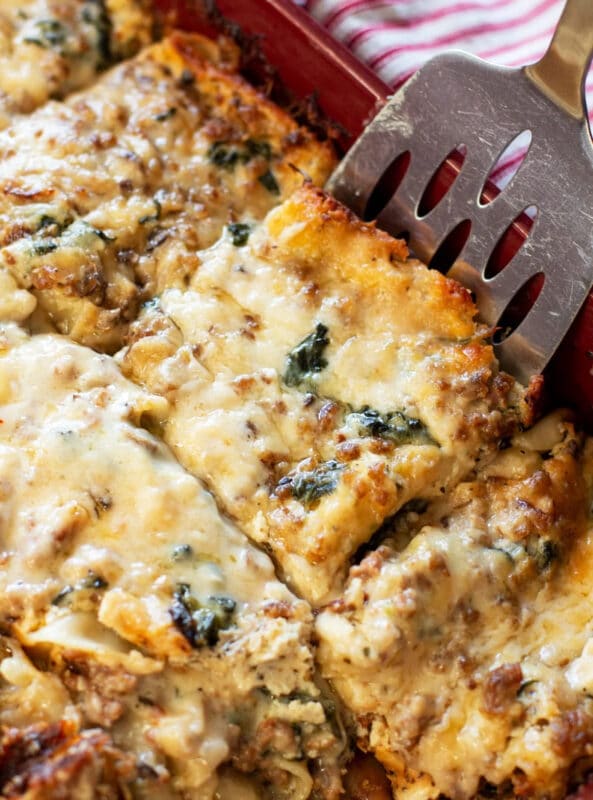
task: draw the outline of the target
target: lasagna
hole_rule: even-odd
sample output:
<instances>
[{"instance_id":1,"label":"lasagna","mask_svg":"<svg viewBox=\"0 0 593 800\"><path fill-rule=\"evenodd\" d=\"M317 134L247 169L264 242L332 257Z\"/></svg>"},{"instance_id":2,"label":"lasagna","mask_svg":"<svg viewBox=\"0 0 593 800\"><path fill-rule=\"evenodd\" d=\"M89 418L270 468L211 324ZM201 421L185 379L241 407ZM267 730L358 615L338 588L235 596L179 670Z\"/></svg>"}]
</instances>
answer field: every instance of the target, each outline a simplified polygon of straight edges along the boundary
<instances>
[{"instance_id":1,"label":"lasagna","mask_svg":"<svg viewBox=\"0 0 593 800\"><path fill-rule=\"evenodd\" d=\"M238 51L231 43L175 32L152 44L153 18L140 0L21 1L0 17L4 64L0 84L0 737L0 795L27 800L102 798L109 800L383 800L386 791L407 800L525 797L562 800L593 768L593 615L590 611L593 447L568 412L558 411L534 424L534 388L526 390L501 371L468 291L410 257L404 243L359 220L320 189L336 163L334 152L238 76ZM389 775L389 791L370 761L351 761L354 747L376 755ZM37 77L20 85L10 60L25 58Z\"/></svg>"},{"instance_id":2,"label":"lasagna","mask_svg":"<svg viewBox=\"0 0 593 800\"><path fill-rule=\"evenodd\" d=\"M239 243L230 231L201 257L201 264L186 289L168 289L144 310L130 332L131 343L122 357L125 373L170 400L172 409L162 433L183 465L204 480L249 536L272 553L289 584L316 606L339 591L351 557L385 521L411 500L443 494L497 446L498 439L512 430L524 412L519 391L508 377L499 373L483 330L474 321L475 309L465 289L407 257L406 245L356 220L321 191L305 186L267 217L262 227Z\"/></svg>"},{"instance_id":3,"label":"lasagna","mask_svg":"<svg viewBox=\"0 0 593 800\"><path fill-rule=\"evenodd\" d=\"M91 88L61 103L51 102L0 133L0 266L18 286L34 294L40 311L58 331L83 344L110 353L119 348L142 302L159 293L163 287L184 286L199 264L199 253L217 240L226 224L237 232L261 217L302 182L301 170L316 182L324 182L334 163L332 151L235 75L237 52L195 36L175 34L111 70Z\"/></svg>"},{"instance_id":4,"label":"lasagna","mask_svg":"<svg viewBox=\"0 0 593 800\"><path fill-rule=\"evenodd\" d=\"M5 127L15 114L26 114L51 98L61 97L74 90L90 84L100 71L116 60L131 55L152 39L153 16L147 2L140 0L19 0L0 8L0 127Z\"/></svg>"},{"instance_id":5,"label":"lasagna","mask_svg":"<svg viewBox=\"0 0 593 800\"><path fill-rule=\"evenodd\" d=\"M584 442L566 415L558 411L525 433L518 433L501 453L470 480L459 483L445 498L400 516L381 546L352 568L345 593L318 615L316 629L320 641L319 662L357 718L357 730L363 747L373 750L391 771L397 797L473 797L494 792L518 796L562 798L570 781L589 768L593 737L593 707L591 703L592 652L590 602L592 441Z\"/></svg>"},{"instance_id":6,"label":"lasagna","mask_svg":"<svg viewBox=\"0 0 593 800\"><path fill-rule=\"evenodd\" d=\"M274 798L337 797L343 741L330 702L316 684L311 640L312 610L277 580L270 558L249 544L244 535L218 513L213 497L178 464L162 442L148 431L167 415L167 403L133 385L122 376L113 360L53 334L30 336L8 324L0 331L0 383L1 391L0 460L2 567L0 582L0 619L4 633L0 655L0 720L4 732L0 752L3 797L73 797L206 798L237 798L261 797L266 785L275 786ZM106 795L82 791L100 776L109 786Z\"/></svg>"}]
</instances>

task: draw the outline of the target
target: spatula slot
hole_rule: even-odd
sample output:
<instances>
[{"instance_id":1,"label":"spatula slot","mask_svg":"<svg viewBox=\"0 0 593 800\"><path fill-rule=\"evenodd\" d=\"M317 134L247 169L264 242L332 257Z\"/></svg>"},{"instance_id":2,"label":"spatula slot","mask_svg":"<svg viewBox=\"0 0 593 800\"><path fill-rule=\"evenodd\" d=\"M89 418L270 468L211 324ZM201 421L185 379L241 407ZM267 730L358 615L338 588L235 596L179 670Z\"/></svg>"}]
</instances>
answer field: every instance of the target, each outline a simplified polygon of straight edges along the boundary
<instances>
[{"instance_id":1,"label":"spatula slot","mask_svg":"<svg viewBox=\"0 0 593 800\"><path fill-rule=\"evenodd\" d=\"M432 211L445 196L454 184L461 171L468 150L464 144L460 144L449 153L434 172L427 185L418 204L417 215L420 218L424 217Z\"/></svg>"},{"instance_id":2,"label":"spatula slot","mask_svg":"<svg viewBox=\"0 0 593 800\"><path fill-rule=\"evenodd\" d=\"M500 344L516 330L530 312L542 291L545 281L545 276L543 272L539 272L530 277L517 291L509 302L499 318L496 331L493 337L493 344Z\"/></svg>"},{"instance_id":3,"label":"spatula slot","mask_svg":"<svg viewBox=\"0 0 593 800\"><path fill-rule=\"evenodd\" d=\"M492 278L503 270L526 242L537 216L538 210L535 205L531 205L525 209L512 221L499 238L489 258L484 271L484 278L488 280Z\"/></svg>"},{"instance_id":4,"label":"spatula slot","mask_svg":"<svg viewBox=\"0 0 593 800\"><path fill-rule=\"evenodd\" d=\"M362 217L364 221L370 221L376 219L398 189L408 170L411 160L411 154L408 149L398 155L390 164L383 173L374 187L369 197Z\"/></svg>"},{"instance_id":5,"label":"spatula slot","mask_svg":"<svg viewBox=\"0 0 593 800\"><path fill-rule=\"evenodd\" d=\"M532 134L529 129L525 129L515 136L502 151L492 166L483 184L478 201L479 205L484 206L491 202L507 187L517 174L527 155L532 141Z\"/></svg>"},{"instance_id":6,"label":"spatula slot","mask_svg":"<svg viewBox=\"0 0 593 800\"><path fill-rule=\"evenodd\" d=\"M447 235L443 240L429 262L429 268L435 269L444 274L447 273L459 256L465 245L469 237L472 225L471 220L465 219L456 225Z\"/></svg>"}]
</instances>

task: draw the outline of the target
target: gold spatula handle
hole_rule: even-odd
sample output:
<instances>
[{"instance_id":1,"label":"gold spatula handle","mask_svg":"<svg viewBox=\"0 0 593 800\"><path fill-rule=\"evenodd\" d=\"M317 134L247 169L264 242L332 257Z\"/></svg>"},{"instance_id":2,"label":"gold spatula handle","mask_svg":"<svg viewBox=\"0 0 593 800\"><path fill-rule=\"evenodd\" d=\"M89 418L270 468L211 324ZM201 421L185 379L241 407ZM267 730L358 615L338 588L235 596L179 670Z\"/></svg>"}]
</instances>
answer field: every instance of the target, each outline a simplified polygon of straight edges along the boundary
<instances>
[{"instance_id":1,"label":"gold spatula handle","mask_svg":"<svg viewBox=\"0 0 593 800\"><path fill-rule=\"evenodd\" d=\"M542 92L558 106L577 119L585 118L586 114L584 95L585 78L593 53L593 0L567 0L565 7L548 50L539 62L526 68L525 73Z\"/></svg>"}]
</instances>

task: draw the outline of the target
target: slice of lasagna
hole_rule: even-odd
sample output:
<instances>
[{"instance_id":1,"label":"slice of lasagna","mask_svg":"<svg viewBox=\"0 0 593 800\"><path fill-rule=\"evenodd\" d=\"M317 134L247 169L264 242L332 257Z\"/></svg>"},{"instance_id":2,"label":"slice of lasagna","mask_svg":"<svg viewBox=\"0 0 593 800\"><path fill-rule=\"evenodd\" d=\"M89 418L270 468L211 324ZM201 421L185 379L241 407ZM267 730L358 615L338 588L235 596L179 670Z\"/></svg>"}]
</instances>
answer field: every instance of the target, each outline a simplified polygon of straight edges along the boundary
<instances>
[{"instance_id":1,"label":"slice of lasagna","mask_svg":"<svg viewBox=\"0 0 593 800\"><path fill-rule=\"evenodd\" d=\"M249 536L271 551L290 584L315 604L338 590L353 555L389 517L411 499L442 494L458 482L480 458L486 458L521 417L521 394L511 378L499 372L485 332L474 320L476 310L466 289L409 258L404 244L360 221L320 190L306 186L269 215L264 225L251 233L247 225L239 238L231 226L216 245L199 255L200 264L186 289L168 289L147 306L132 328L130 346L121 358L126 373L172 402L162 434L182 464L205 481Z\"/></svg>"},{"instance_id":2,"label":"slice of lasagna","mask_svg":"<svg viewBox=\"0 0 593 800\"><path fill-rule=\"evenodd\" d=\"M60 332L94 348L109 351L117 349L142 300L153 296L164 286L184 286L199 265L198 252L216 241L226 224L240 240L247 225L261 218L303 181L298 169L322 183L335 163L330 145L321 143L236 75L236 51L196 36L175 34L107 73L95 86L60 103L51 102L0 133L0 265L22 288L33 292L43 313Z\"/></svg>"},{"instance_id":3,"label":"slice of lasagna","mask_svg":"<svg viewBox=\"0 0 593 800\"><path fill-rule=\"evenodd\" d=\"M5 2L0 10L0 128L6 126L14 115L30 112L51 98L61 97L92 82L100 71L115 61L131 55L141 47L151 43L153 19L149 3L145 0L35 0L17 0L9 4Z\"/></svg>"},{"instance_id":4,"label":"slice of lasagna","mask_svg":"<svg viewBox=\"0 0 593 800\"><path fill-rule=\"evenodd\" d=\"M95 797L218 800L319 797L336 800L340 791L341 735L332 718L333 712L314 680L310 609L276 579L271 561L218 513L212 496L175 461L164 445L141 425L158 427L167 413L167 403L126 381L111 359L52 334L30 337L10 324L0 329L0 561L0 792L3 796L33 798Z\"/></svg>"},{"instance_id":5,"label":"slice of lasagna","mask_svg":"<svg viewBox=\"0 0 593 800\"><path fill-rule=\"evenodd\" d=\"M421 514L410 511L399 516L392 539L352 568L345 593L318 614L316 629L320 644L318 657L324 675L331 680L357 719L361 747L374 751L392 772L395 795L400 798L536 797L565 798L569 786L590 769L593 744L593 613L591 603L593 441L585 444L565 416L558 412L528 432L516 435L509 446L471 481L464 482Z\"/></svg>"}]
</instances>

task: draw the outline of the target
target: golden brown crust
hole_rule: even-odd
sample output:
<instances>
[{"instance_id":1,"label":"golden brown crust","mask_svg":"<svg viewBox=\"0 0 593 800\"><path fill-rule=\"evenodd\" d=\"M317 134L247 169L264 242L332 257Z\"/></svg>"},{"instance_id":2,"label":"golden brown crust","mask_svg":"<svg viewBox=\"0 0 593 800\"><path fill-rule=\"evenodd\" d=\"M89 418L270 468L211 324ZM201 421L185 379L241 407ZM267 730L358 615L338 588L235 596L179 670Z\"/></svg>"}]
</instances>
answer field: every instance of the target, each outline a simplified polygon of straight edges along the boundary
<instances>
[{"instance_id":1,"label":"golden brown crust","mask_svg":"<svg viewBox=\"0 0 593 800\"><path fill-rule=\"evenodd\" d=\"M299 169L323 183L335 162L330 145L320 143L236 74L233 51L192 34L176 33L105 75L96 86L69 99L66 103L47 105L0 137L3 168L0 179L0 263L24 289L30 290L61 333L97 349L113 352L120 345L142 302L169 287L186 285L200 263L199 253L219 237L227 224L254 224L303 181ZM22 150L30 153L23 164Z\"/></svg>"},{"instance_id":2,"label":"golden brown crust","mask_svg":"<svg viewBox=\"0 0 593 800\"><path fill-rule=\"evenodd\" d=\"M134 760L113 745L108 735L102 730L88 730L80 733L72 722L63 721L56 724L31 726L24 729L5 728L0 733L0 790L2 797L29 800L61 800L66 797L74 799L88 796L88 791L107 800L119 800L126 785L136 776Z\"/></svg>"}]
</instances>

